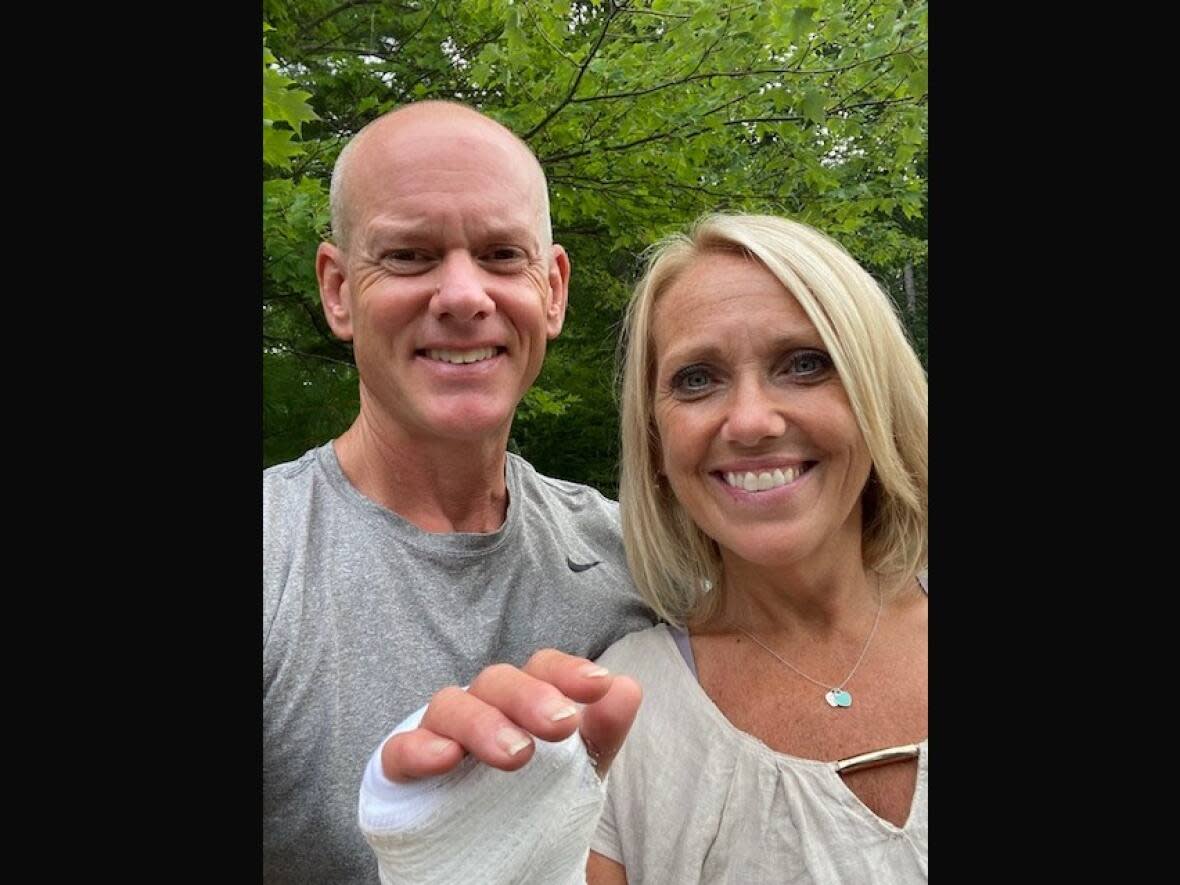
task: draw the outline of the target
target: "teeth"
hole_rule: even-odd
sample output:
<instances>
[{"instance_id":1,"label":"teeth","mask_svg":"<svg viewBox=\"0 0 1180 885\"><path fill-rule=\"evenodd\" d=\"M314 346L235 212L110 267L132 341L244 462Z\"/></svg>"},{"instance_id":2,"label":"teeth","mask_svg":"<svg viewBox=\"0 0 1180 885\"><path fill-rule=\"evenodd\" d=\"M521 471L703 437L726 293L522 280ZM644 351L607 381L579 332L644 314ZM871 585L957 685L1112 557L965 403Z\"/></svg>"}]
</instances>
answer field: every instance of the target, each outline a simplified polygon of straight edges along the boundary
<instances>
[{"instance_id":1,"label":"teeth","mask_svg":"<svg viewBox=\"0 0 1180 885\"><path fill-rule=\"evenodd\" d=\"M469 350L427 349L427 355L430 359L455 364L467 364L485 360L495 355L497 349L493 347L487 347Z\"/></svg>"},{"instance_id":2,"label":"teeth","mask_svg":"<svg viewBox=\"0 0 1180 885\"><path fill-rule=\"evenodd\" d=\"M764 471L759 473L749 472L728 472L724 474L725 481L729 486L752 492L764 491L783 486L793 481L803 473L803 467L801 465L794 467L789 467L785 469L778 468L771 472Z\"/></svg>"}]
</instances>

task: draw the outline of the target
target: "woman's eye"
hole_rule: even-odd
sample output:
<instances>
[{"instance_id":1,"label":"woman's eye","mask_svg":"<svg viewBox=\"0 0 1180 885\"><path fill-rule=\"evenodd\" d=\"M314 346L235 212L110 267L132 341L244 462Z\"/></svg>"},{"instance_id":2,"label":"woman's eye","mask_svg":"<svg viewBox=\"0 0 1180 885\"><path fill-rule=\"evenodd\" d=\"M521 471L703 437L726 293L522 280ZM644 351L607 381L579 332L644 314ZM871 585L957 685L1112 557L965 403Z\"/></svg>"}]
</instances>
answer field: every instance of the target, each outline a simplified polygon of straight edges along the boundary
<instances>
[{"instance_id":1,"label":"woman's eye","mask_svg":"<svg viewBox=\"0 0 1180 885\"><path fill-rule=\"evenodd\" d=\"M673 378L672 387L675 392L688 394L699 393L708 389L714 379L706 367L692 366L679 371Z\"/></svg>"},{"instance_id":2,"label":"woman's eye","mask_svg":"<svg viewBox=\"0 0 1180 885\"><path fill-rule=\"evenodd\" d=\"M789 369L792 374L809 377L824 373L831 367L831 359L825 354L818 351L803 351L792 355L789 364Z\"/></svg>"}]
</instances>

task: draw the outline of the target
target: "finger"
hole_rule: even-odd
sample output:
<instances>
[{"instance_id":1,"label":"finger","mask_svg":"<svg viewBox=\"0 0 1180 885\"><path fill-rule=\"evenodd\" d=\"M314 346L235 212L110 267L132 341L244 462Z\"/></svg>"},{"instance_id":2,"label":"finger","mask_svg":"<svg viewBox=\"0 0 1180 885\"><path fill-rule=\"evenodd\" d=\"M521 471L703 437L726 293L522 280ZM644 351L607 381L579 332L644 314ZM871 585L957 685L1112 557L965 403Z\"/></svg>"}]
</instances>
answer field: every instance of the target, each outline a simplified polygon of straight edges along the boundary
<instances>
[{"instance_id":1,"label":"finger","mask_svg":"<svg viewBox=\"0 0 1180 885\"><path fill-rule=\"evenodd\" d=\"M534 749L532 737L503 711L493 704L469 692L456 687L449 687L435 694L427 708L420 725L439 736L453 740L465 750L487 764L502 770L516 770L531 759ZM579 719L574 715L574 724L566 730L571 733ZM557 691L550 686L546 687L551 691Z\"/></svg>"},{"instance_id":2,"label":"finger","mask_svg":"<svg viewBox=\"0 0 1180 885\"><path fill-rule=\"evenodd\" d=\"M533 654L522 669L530 675L554 686L567 697L580 703L587 704L600 700L609 690L611 682L609 670L585 658L569 655L553 649L543 649Z\"/></svg>"},{"instance_id":3,"label":"finger","mask_svg":"<svg viewBox=\"0 0 1180 885\"><path fill-rule=\"evenodd\" d=\"M579 706L552 684L509 665L501 664L485 668L468 687L468 694L493 707L529 734L547 741L559 741L574 733L580 723Z\"/></svg>"},{"instance_id":4,"label":"finger","mask_svg":"<svg viewBox=\"0 0 1180 885\"><path fill-rule=\"evenodd\" d=\"M462 746L454 741L424 728L418 728L392 736L382 748L381 755L382 768L387 778L398 783L445 773L454 768L466 754Z\"/></svg>"},{"instance_id":5,"label":"finger","mask_svg":"<svg viewBox=\"0 0 1180 885\"><path fill-rule=\"evenodd\" d=\"M618 752L624 743L637 714L642 698L642 689L634 679L626 676L615 676L608 692L600 701L584 708L582 715L581 735L591 759L596 761L596 769L600 777L604 777Z\"/></svg>"}]
</instances>

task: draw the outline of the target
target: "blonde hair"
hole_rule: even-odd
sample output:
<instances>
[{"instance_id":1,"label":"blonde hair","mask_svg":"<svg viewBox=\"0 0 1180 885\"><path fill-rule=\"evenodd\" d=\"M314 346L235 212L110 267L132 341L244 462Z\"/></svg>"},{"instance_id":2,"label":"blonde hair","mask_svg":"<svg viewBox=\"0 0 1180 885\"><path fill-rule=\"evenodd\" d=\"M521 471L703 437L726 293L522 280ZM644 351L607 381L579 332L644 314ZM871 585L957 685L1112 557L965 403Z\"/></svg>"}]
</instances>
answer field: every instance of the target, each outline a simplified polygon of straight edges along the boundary
<instances>
[{"instance_id":1,"label":"blonde hair","mask_svg":"<svg viewBox=\"0 0 1180 885\"><path fill-rule=\"evenodd\" d=\"M736 253L760 262L793 296L810 319L831 356L872 459L872 470L862 496L863 522L862 554L867 568L906 579L926 568L928 552L928 449L926 376L889 298L867 272L834 240L805 224L773 216L709 214L699 219L687 233L666 237L649 250L646 267L627 308L620 345L622 458L620 488L622 526L629 568L645 600L665 620L681 626L691 619L706 620L719 612L724 588L719 546L696 526L667 486L658 480L660 442L653 411L655 355L651 337L655 303L691 264L714 253Z\"/></svg>"}]
</instances>

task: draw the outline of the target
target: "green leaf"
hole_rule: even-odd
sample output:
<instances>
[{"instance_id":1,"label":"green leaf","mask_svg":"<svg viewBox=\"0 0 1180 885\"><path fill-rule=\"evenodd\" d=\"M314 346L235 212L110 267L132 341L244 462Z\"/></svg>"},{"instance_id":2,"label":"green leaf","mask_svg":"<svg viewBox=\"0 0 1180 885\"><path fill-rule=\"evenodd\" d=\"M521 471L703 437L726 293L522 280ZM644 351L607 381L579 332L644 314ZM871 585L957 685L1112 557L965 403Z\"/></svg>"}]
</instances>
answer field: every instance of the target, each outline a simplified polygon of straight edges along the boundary
<instances>
[{"instance_id":1,"label":"green leaf","mask_svg":"<svg viewBox=\"0 0 1180 885\"><path fill-rule=\"evenodd\" d=\"M305 100L310 97L310 93L295 89L284 89L274 90L264 89L263 111L268 119L287 122L298 135L301 131L302 122L320 119Z\"/></svg>"},{"instance_id":2,"label":"green leaf","mask_svg":"<svg viewBox=\"0 0 1180 885\"><path fill-rule=\"evenodd\" d=\"M270 120L287 122L297 134L301 132L302 122L320 119L305 100L311 96L309 92L289 88L294 82L266 65L264 60L263 75L263 117Z\"/></svg>"},{"instance_id":3,"label":"green leaf","mask_svg":"<svg viewBox=\"0 0 1180 885\"><path fill-rule=\"evenodd\" d=\"M527 45L520 28L521 9L513 4L508 10L504 31L510 56L518 55L527 53Z\"/></svg>"},{"instance_id":4,"label":"green leaf","mask_svg":"<svg viewBox=\"0 0 1180 885\"><path fill-rule=\"evenodd\" d=\"M808 34L813 28L813 21L814 9L800 6L795 9L789 25L789 32L791 40L797 43L804 42Z\"/></svg>"},{"instance_id":5,"label":"green leaf","mask_svg":"<svg viewBox=\"0 0 1180 885\"><path fill-rule=\"evenodd\" d=\"M489 84L490 66L482 60L473 63L468 72L468 77L472 83L478 86L484 86Z\"/></svg>"},{"instance_id":6,"label":"green leaf","mask_svg":"<svg viewBox=\"0 0 1180 885\"><path fill-rule=\"evenodd\" d=\"M891 66L895 74L903 76L907 75L917 67L916 63L912 57L907 53L895 55L890 59Z\"/></svg>"},{"instance_id":7,"label":"green leaf","mask_svg":"<svg viewBox=\"0 0 1180 885\"><path fill-rule=\"evenodd\" d=\"M275 167L284 167L290 165L290 158L302 153L302 148L290 142L293 134L290 130L280 129L264 126L263 133L263 162Z\"/></svg>"},{"instance_id":8,"label":"green leaf","mask_svg":"<svg viewBox=\"0 0 1180 885\"><path fill-rule=\"evenodd\" d=\"M822 123L824 118L825 98L823 94L815 89L808 89L803 96L801 107L801 111L806 118L812 122L818 124Z\"/></svg>"},{"instance_id":9,"label":"green leaf","mask_svg":"<svg viewBox=\"0 0 1180 885\"><path fill-rule=\"evenodd\" d=\"M924 138L922 132L915 126L907 126L902 128L899 134L899 139L903 144L910 145L918 145L924 142Z\"/></svg>"}]
</instances>

